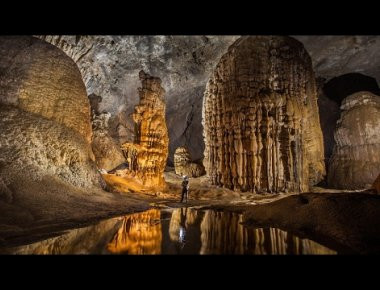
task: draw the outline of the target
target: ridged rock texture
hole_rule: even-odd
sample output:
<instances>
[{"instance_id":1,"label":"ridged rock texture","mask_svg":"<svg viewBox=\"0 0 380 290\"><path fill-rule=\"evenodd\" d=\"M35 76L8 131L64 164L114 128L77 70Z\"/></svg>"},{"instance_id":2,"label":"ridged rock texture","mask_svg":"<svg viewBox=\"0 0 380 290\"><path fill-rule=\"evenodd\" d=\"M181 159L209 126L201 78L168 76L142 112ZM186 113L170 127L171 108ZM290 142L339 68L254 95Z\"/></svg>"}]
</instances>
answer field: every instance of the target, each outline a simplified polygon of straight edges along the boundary
<instances>
[{"instance_id":1,"label":"ridged rock texture","mask_svg":"<svg viewBox=\"0 0 380 290\"><path fill-rule=\"evenodd\" d=\"M329 186L340 189L359 189L370 188L380 172L380 97L369 92L358 92L344 99L341 106L342 113L337 125L334 136L336 144L330 161L328 173L328 182Z\"/></svg>"},{"instance_id":2,"label":"ridged rock texture","mask_svg":"<svg viewBox=\"0 0 380 290\"><path fill-rule=\"evenodd\" d=\"M38 39L30 37L9 37L1 37L0 48L0 69L1 73L0 82L0 100L2 104L7 104L16 106L23 110L43 117L64 125L82 135L88 143L91 141L90 109L85 86L82 79L81 74L75 62L59 49Z\"/></svg>"},{"instance_id":3,"label":"ridged rock texture","mask_svg":"<svg viewBox=\"0 0 380 290\"><path fill-rule=\"evenodd\" d=\"M133 112L134 106L139 102L135 94L138 82L138 72L142 69L152 75L160 77L166 90L167 106L167 124L170 138L169 151L169 163L173 166L173 156L176 148L180 146L187 146L193 158L198 159L203 158L204 144L202 133L201 116L203 95L208 78L221 57L232 43L241 36L236 35L200 36L146 36L88 35L84 36L66 35L45 35L40 37L62 49L76 62L80 69L89 94L95 94L102 97L99 109L103 112L111 113L109 135L119 144L133 141L134 123L127 116ZM316 76L325 78L327 82L331 78L347 73L358 72L380 79L380 37L368 35L319 36L313 35L292 36L302 42L311 56Z\"/></svg>"},{"instance_id":4,"label":"ridged rock texture","mask_svg":"<svg viewBox=\"0 0 380 290\"><path fill-rule=\"evenodd\" d=\"M203 165L199 163L193 162L190 154L187 148L185 147L178 147L175 152L174 155L174 161L175 173L182 176L185 175L189 177L197 177L201 176L205 174L205 170Z\"/></svg>"},{"instance_id":5,"label":"ridged rock texture","mask_svg":"<svg viewBox=\"0 0 380 290\"><path fill-rule=\"evenodd\" d=\"M146 187L165 188L166 184L163 175L167 160L168 154L168 148L169 140L165 117L166 108L164 95L165 91L161 86L161 79L153 77L141 70L139 76L143 86L139 90L140 102L135 108L133 119L135 123L135 139L134 143L124 143L121 148L128 163L127 174L132 176L142 183Z\"/></svg>"},{"instance_id":6,"label":"ridged rock texture","mask_svg":"<svg viewBox=\"0 0 380 290\"><path fill-rule=\"evenodd\" d=\"M221 59L206 87L203 109L203 119L205 142L205 152L204 165L212 183L236 190L259 192L300 192L307 191L310 185L315 184L321 180L325 174L323 142L318 112L315 80L310 57L301 43L291 37L273 36L252 36L239 38Z\"/></svg>"},{"instance_id":7,"label":"ridged rock texture","mask_svg":"<svg viewBox=\"0 0 380 290\"><path fill-rule=\"evenodd\" d=\"M90 145L92 133L90 118L90 107L85 87L78 68L72 59L56 47L41 40L30 37L1 37L0 44L0 153L1 178L5 187L12 188L13 183L21 184L28 179L36 182L45 176L49 176L55 179L60 179L72 185L81 187L100 186L101 178L93 161L94 157Z\"/></svg>"},{"instance_id":8,"label":"ridged rock texture","mask_svg":"<svg viewBox=\"0 0 380 290\"><path fill-rule=\"evenodd\" d=\"M126 161L120 148L116 143L114 139L109 135L109 120L112 114L108 113L94 114L92 120L93 134L92 145L92 149L96 159L96 163L99 169L103 169L109 171L115 168Z\"/></svg>"}]
</instances>

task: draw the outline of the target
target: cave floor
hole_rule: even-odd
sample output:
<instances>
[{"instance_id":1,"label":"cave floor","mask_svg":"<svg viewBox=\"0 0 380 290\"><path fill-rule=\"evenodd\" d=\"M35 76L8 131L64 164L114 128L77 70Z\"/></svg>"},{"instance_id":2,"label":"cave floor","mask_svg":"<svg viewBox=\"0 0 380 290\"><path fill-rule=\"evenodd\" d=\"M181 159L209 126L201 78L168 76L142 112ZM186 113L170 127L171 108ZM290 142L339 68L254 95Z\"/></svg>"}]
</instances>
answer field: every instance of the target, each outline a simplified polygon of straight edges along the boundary
<instances>
[{"instance_id":1,"label":"cave floor","mask_svg":"<svg viewBox=\"0 0 380 290\"><path fill-rule=\"evenodd\" d=\"M238 192L209 185L205 177L190 179L190 188L189 199L188 203L180 203L181 178L172 172L165 172L165 178L168 184L168 191L149 194L133 193L112 193L101 191L89 193L85 197L82 192L67 192L64 200L55 201L48 210L43 207L35 201L31 209L25 210L25 204L18 205L18 210L23 209L27 214L6 219L0 219L0 247L9 247L33 243L41 240L60 235L68 229L85 227L113 217L144 211L150 208L171 208L190 207L196 209L209 209L242 213L244 224L249 227L273 227L294 232L301 237L311 237L316 241L326 242L330 244L336 244L338 248L343 249L340 253L357 254L380 253L380 196L367 192L355 192L332 190L315 187L310 193L296 194L258 194ZM38 197L41 202L53 199L46 191ZM4 204L0 203L0 210L4 209L9 213L12 208L5 208Z\"/></svg>"}]
</instances>

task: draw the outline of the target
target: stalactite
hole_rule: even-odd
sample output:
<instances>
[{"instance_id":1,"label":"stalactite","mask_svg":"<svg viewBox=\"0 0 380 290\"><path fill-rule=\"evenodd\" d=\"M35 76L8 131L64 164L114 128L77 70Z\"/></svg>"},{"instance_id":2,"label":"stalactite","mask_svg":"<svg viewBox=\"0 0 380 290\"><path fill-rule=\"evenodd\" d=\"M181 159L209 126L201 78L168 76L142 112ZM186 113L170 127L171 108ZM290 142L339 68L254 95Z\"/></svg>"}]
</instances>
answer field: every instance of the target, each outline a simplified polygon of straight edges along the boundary
<instances>
[{"instance_id":1,"label":"stalactite","mask_svg":"<svg viewBox=\"0 0 380 290\"><path fill-rule=\"evenodd\" d=\"M234 43L221 59L207 85L203 105L203 119L205 143L205 166L212 183L236 190L259 192L298 192L307 191L310 185L319 182L325 174L322 137L319 120L315 81L310 58L301 43L289 37L258 36L256 37L243 37Z\"/></svg>"}]
</instances>

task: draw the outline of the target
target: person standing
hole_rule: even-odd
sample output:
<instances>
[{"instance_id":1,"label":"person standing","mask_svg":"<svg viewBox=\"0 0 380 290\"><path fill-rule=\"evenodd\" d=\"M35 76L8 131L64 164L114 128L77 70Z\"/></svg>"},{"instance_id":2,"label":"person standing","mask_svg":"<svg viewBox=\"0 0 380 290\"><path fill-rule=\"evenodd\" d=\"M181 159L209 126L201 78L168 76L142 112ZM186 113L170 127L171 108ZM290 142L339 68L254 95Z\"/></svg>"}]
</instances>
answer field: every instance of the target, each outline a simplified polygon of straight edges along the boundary
<instances>
[{"instance_id":1,"label":"person standing","mask_svg":"<svg viewBox=\"0 0 380 290\"><path fill-rule=\"evenodd\" d=\"M184 175L186 176L183 176L182 186L182 190L181 203L185 200L186 200L186 204L188 199L189 184L189 180L188 176Z\"/></svg>"}]
</instances>

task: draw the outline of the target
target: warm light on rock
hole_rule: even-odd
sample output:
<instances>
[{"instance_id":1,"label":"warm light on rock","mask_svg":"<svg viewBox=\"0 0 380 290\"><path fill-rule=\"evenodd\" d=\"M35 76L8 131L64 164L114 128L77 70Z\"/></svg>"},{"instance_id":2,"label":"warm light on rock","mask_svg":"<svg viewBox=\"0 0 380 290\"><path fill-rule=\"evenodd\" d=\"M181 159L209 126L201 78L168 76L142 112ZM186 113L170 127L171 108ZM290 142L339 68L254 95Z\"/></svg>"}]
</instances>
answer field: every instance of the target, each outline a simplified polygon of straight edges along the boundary
<instances>
[{"instance_id":1,"label":"warm light on rock","mask_svg":"<svg viewBox=\"0 0 380 290\"><path fill-rule=\"evenodd\" d=\"M140 103L135 107L135 111L133 115L133 119L135 123L135 139L134 143L126 143L121 146L129 167L124 172L126 176L132 176L148 188L163 189L166 185L163 175L168 155L168 133L165 120L165 109L164 90L161 86L161 79L153 77L141 71L139 75L143 87L139 88Z\"/></svg>"},{"instance_id":2,"label":"warm light on rock","mask_svg":"<svg viewBox=\"0 0 380 290\"><path fill-rule=\"evenodd\" d=\"M315 80L310 57L301 43L291 37L255 36L239 38L221 59L207 85L204 99L203 116L205 143L206 148L204 162L207 173L212 183L236 190L259 192L306 192L310 186L320 181L325 174L323 144L318 112Z\"/></svg>"},{"instance_id":3,"label":"warm light on rock","mask_svg":"<svg viewBox=\"0 0 380 290\"><path fill-rule=\"evenodd\" d=\"M156 209L154 209L141 213L137 213L123 218L121 226L107 247L109 252L114 253L140 254L161 254L161 249L162 235L161 224L159 223L160 217L160 211Z\"/></svg>"}]
</instances>

